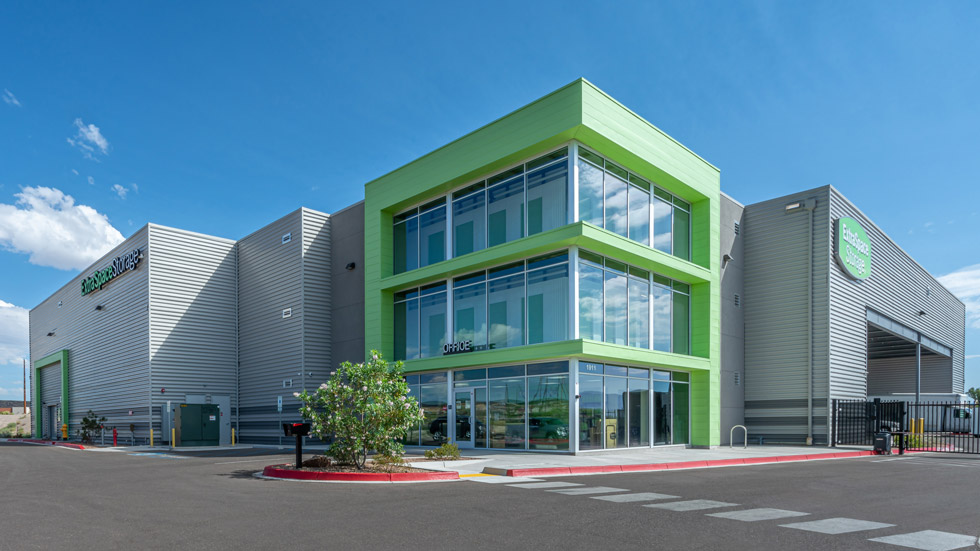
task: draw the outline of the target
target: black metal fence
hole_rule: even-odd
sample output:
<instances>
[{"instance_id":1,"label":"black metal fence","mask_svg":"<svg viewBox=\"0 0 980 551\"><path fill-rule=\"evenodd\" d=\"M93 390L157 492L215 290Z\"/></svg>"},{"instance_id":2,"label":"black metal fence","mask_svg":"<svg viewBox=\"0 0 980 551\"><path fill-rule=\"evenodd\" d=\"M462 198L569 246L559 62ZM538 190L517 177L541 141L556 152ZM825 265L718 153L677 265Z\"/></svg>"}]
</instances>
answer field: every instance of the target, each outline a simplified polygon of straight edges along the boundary
<instances>
[{"instance_id":1,"label":"black metal fence","mask_svg":"<svg viewBox=\"0 0 980 551\"><path fill-rule=\"evenodd\" d=\"M955 403L914 403L898 401L833 400L832 445L873 445L874 434L882 432L895 433L895 439L903 438L905 450L980 454L980 405ZM900 447L897 440L893 447Z\"/></svg>"}]
</instances>

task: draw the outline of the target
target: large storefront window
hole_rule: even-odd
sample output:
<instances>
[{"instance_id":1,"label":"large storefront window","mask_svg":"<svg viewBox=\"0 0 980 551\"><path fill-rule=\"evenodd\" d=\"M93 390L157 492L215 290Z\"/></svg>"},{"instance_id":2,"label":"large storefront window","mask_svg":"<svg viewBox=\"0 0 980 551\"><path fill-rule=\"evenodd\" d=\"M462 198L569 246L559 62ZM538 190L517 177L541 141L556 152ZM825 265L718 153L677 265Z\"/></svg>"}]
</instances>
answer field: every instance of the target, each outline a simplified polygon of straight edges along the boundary
<instances>
[{"instance_id":1,"label":"large storefront window","mask_svg":"<svg viewBox=\"0 0 980 551\"><path fill-rule=\"evenodd\" d=\"M690 355L690 286L583 250L579 254L579 330L581 338L643 348L658 350ZM653 311L651 316L651 297Z\"/></svg>"},{"instance_id":2,"label":"large storefront window","mask_svg":"<svg viewBox=\"0 0 980 551\"><path fill-rule=\"evenodd\" d=\"M454 192L450 196L452 217L450 254L455 257L560 227L568 223L568 148L562 148ZM447 198L443 197L435 201L395 216L393 222L393 273L397 274L432 264L446 259Z\"/></svg>"},{"instance_id":3,"label":"large storefront window","mask_svg":"<svg viewBox=\"0 0 980 551\"><path fill-rule=\"evenodd\" d=\"M645 245L653 244L654 248L686 260L691 259L691 205L683 200L641 178L619 166L584 148L580 148L577 162L578 172L579 216L580 220L599 226Z\"/></svg>"},{"instance_id":4,"label":"large storefront window","mask_svg":"<svg viewBox=\"0 0 980 551\"><path fill-rule=\"evenodd\" d=\"M395 360L407 360L441 355L447 334L447 295L445 282L395 293L394 298L394 350Z\"/></svg>"},{"instance_id":5,"label":"large storefront window","mask_svg":"<svg viewBox=\"0 0 980 551\"><path fill-rule=\"evenodd\" d=\"M683 444L689 443L689 377L688 373L652 371L645 369L585 362L579 362L579 450L647 447L652 445Z\"/></svg>"}]
</instances>

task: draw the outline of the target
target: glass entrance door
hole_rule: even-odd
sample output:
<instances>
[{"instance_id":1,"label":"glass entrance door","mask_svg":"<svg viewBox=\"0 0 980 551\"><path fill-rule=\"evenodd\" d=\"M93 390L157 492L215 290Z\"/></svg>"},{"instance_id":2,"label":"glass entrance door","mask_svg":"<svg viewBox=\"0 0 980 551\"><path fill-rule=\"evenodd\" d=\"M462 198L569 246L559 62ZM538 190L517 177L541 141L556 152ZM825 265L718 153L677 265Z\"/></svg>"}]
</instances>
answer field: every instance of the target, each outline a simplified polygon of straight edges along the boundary
<instances>
[{"instance_id":1,"label":"glass entrance door","mask_svg":"<svg viewBox=\"0 0 980 551\"><path fill-rule=\"evenodd\" d=\"M454 441L459 448L473 448L476 434L475 425L475 416L473 411L474 397L474 389L458 389L454 391L454 405L453 409L455 421Z\"/></svg>"}]
</instances>

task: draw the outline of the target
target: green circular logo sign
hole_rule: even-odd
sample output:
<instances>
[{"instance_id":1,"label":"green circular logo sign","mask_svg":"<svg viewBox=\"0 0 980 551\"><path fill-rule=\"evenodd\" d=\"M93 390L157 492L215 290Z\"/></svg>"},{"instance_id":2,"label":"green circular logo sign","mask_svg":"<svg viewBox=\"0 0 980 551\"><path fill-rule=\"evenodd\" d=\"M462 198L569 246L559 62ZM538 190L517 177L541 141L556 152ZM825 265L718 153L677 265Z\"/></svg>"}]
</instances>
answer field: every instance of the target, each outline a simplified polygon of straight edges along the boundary
<instances>
[{"instance_id":1,"label":"green circular logo sign","mask_svg":"<svg viewBox=\"0 0 980 551\"><path fill-rule=\"evenodd\" d=\"M856 220L846 217L837 219L836 230L836 257L837 261L849 277L856 279L867 279L871 274L871 243L865 231Z\"/></svg>"}]
</instances>

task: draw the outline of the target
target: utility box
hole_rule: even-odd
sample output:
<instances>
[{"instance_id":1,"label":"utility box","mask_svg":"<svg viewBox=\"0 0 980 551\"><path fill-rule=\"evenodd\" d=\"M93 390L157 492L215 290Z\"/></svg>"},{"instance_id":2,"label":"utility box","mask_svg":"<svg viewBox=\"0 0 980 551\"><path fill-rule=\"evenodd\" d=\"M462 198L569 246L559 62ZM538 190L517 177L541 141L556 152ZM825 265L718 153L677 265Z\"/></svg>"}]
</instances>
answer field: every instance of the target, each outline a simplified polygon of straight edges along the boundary
<instances>
[{"instance_id":1,"label":"utility box","mask_svg":"<svg viewBox=\"0 0 980 551\"><path fill-rule=\"evenodd\" d=\"M220 421L221 417L218 405L214 404L185 404L181 403L174 411L174 423L176 431L175 440L175 446L218 446L220 439Z\"/></svg>"},{"instance_id":2,"label":"utility box","mask_svg":"<svg viewBox=\"0 0 980 551\"><path fill-rule=\"evenodd\" d=\"M891 454L892 434L888 432L879 432L874 435L874 440L873 442L875 454L882 454L886 455Z\"/></svg>"}]
</instances>

